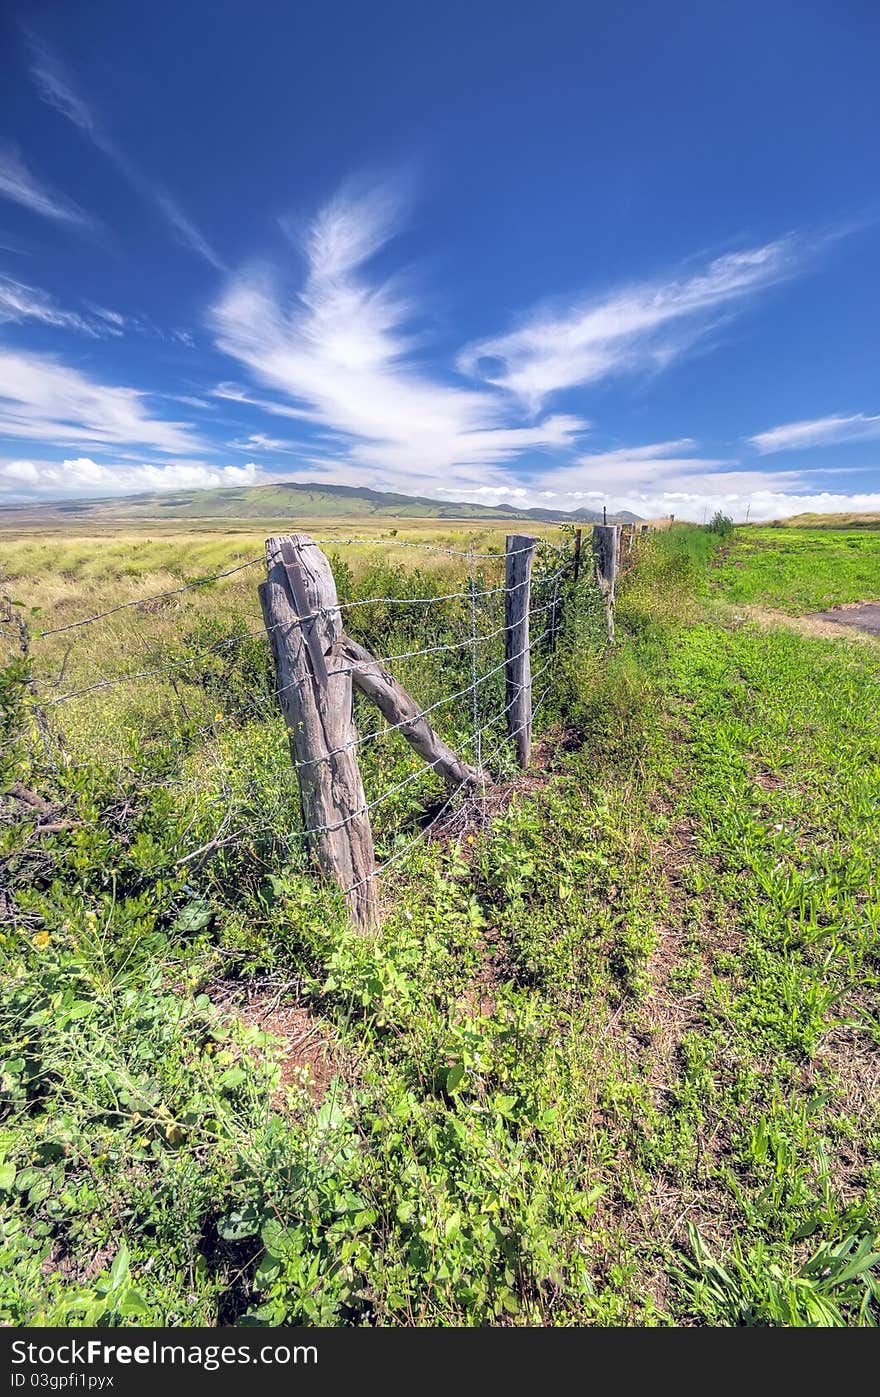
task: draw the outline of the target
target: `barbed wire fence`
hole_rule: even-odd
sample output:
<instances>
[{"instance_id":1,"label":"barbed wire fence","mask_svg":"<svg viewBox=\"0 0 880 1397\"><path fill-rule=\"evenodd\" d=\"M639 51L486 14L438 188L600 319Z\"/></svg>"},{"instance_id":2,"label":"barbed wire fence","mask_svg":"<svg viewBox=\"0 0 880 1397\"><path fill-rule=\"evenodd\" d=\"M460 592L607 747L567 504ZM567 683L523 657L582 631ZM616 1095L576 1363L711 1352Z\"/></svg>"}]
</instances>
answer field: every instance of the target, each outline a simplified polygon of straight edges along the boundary
<instances>
[{"instance_id":1,"label":"barbed wire fence","mask_svg":"<svg viewBox=\"0 0 880 1397\"><path fill-rule=\"evenodd\" d=\"M59 718L66 706L119 686L166 681L186 713L182 686L199 684L212 660L240 653L244 645L269 640L273 678L251 705L263 716L282 714L292 756L288 776L298 795L302 825L274 841L278 855L302 845L341 889L355 925L368 928L379 919L381 877L453 812L463 819L485 817L487 794L530 763L534 718L552 698L559 662L557 647L579 585L587 578L604 599L611 645L616 578L630 563L642 531L600 524L593 529L593 568L582 568L580 529L566 547L525 535L508 535L504 555L391 538L315 539L303 533L269 538L263 554L173 588L136 598L29 635L9 604L0 616L0 624L18 627L23 658L20 730L7 731L0 755L19 749L29 732L40 744L53 771L72 765ZM258 587L264 623L204 645L188 645L182 655L65 685L71 646L86 628L214 584L264 563L267 577ZM333 549L336 572L345 574L343 548L357 545L411 549L445 555L459 565L465 581L451 590L422 595L338 596L334 568L323 549ZM210 836L177 858L176 865L190 870L246 838L249 830L234 828L234 771L224 764L220 742L212 746L219 777L218 821ZM414 832L399 830L385 859L376 861L373 828L375 812L394 809L431 773L449 788L442 803L421 812ZM402 736L420 759L416 767L367 799L362 768L369 751L386 750L393 738ZM430 678L448 674L458 679L446 694L419 702L402 683L399 667L431 661ZM34 679L33 658L40 644L57 636L68 646L55 675ZM375 655L385 631L433 641ZM187 726L188 744L217 738L217 721ZM494 586L485 573L503 561L505 578ZM432 636L426 617L443 612ZM376 762L369 770L370 785L383 767ZM386 720L375 724L373 708ZM503 703L494 697L503 683Z\"/></svg>"}]
</instances>

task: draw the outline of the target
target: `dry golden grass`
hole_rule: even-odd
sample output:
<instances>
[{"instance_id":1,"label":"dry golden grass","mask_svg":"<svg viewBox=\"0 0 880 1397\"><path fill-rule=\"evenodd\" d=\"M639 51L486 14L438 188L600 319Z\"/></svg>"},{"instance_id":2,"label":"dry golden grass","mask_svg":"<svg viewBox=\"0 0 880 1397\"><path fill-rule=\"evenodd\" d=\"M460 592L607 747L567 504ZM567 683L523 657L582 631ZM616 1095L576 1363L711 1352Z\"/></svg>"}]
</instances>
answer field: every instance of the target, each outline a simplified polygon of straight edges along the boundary
<instances>
[{"instance_id":1,"label":"dry golden grass","mask_svg":"<svg viewBox=\"0 0 880 1397\"><path fill-rule=\"evenodd\" d=\"M243 617L248 629L260 633L263 623L256 589L265 573L261 563L265 537L281 528L277 521L186 525L160 524L156 527L58 526L0 532L0 584L29 624L35 677L42 690L50 696L162 667L164 651L179 653L181 638L210 617L232 622ZM356 576L379 563L448 577L453 587L468 574L468 559L407 547L411 543L498 555L497 573L500 581L505 535L518 527L511 521L449 522L433 520L393 520L371 527L360 520L312 521L311 536L322 542L331 559L336 551ZM175 700L171 678L162 675L95 691L64 704L65 729L81 755L160 716ZM233 568L251 558L256 564L208 586L179 591L184 584ZM97 623L42 637L41 631L67 626L84 618L138 601ZM17 649L18 635L4 635L0 664ZM538 524L529 530L541 537L561 539L556 526ZM213 713L206 710L193 716L209 722ZM199 703L188 692L186 704ZM369 540L353 544L342 542L349 539Z\"/></svg>"},{"instance_id":2,"label":"dry golden grass","mask_svg":"<svg viewBox=\"0 0 880 1397\"><path fill-rule=\"evenodd\" d=\"M849 529L854 528L880 528L880 513L874 512L852 513L836 513L826 514L805 512L774 521L775 525L784 527Z\"/></svg>"}]
</instances>

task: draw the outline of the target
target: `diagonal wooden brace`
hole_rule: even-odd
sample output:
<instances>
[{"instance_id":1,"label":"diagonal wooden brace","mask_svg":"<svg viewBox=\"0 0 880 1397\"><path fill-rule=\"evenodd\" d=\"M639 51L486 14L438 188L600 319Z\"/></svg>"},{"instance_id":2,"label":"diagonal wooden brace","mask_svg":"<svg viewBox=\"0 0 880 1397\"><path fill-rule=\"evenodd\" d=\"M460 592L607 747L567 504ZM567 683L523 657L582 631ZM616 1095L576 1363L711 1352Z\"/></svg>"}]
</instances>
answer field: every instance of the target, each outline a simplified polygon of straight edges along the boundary
<instances>
[{"instance_id":1,"label":"diagonal wooden brace","mask_svg":"<svg viewBox=\"0 0 880 1397\"><path fill-rule=\"evenodd\" d=\"M464 762L440 738L425 717L416 701L381 665L370 652L342 633L334 646L334 653L350 662L352 682L373 702L413 748L451 786L478 786L484 779L475 769Z\"/></svg>"}]
</instances>

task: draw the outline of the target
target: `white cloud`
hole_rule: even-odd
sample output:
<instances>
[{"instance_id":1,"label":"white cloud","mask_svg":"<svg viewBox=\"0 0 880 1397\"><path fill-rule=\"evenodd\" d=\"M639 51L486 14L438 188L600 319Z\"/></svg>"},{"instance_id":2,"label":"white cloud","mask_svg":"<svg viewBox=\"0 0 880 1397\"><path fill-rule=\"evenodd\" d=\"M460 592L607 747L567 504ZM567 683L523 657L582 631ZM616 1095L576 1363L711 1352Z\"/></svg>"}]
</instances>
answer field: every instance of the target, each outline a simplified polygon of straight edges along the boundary
<instances>
[{"instance_id":1,"label":"white cloud","mask_svg":"<svg viewBox=\"0 0 880 1397\"><path fill-rule=\"evenodd\" d=\"M370 279L365 264L392 238L400 201L393 186L368 191L347 189L315 218L302 241L308 272L299 292L285 300L268 271L255 270L232 279L210 317L219 348L245 366L260 384L293 399L294 407L253 399L234 385L221 385L216 394L238 401L255 403L277 413L300 415L345 439L347 461L373 482L421 491L439 479L458 488L470 482L476 467L502 462L529 450L570 448L587 424L577 417L557 415L526 427L511 421L510 403L499 393L455 385L427 372L417 361L410 326L418 308L397 282Z\"/></svg>"},{"instance_id":2,"label":"white cloud","mask_svg":"<svg viewBox=\"0 0 880 1397\"><path fill-rule=\"evenodd\" d=\"M785 517L800 513L880 512L880 493L837 494L829 492L805 493L796 489L774 488L774 480L754 472L754 489L741 488L749 483L747 479L727 482L725 475L690 482L691 488L681 481L680 488L653 492L633 492L608 500L609 508L630 510L647 518L664 516L673 513L680 519L698 522L720 510L741 523L747 517L753 522Z\"/></svg>"},{"instance_id":3,"label":"white cloud","mask_svg":"<svg viewBox=\"0 0 880 1397\"><path fill-rule=\"evenodd\" d=\"M288 451L295 444L287 440L274 438L262 433L253 433L243 440L235 440L228 443L231 448L251 453L255 451L267 452Z\"/></svg>"},{"instance_id":4,"label":"white cloud","mask_svg":"<svg viewBox=\"0 0 880 1397\"><path fill-rule=\"evenodd\" d=\"M524 499L528 496L529 492L526 488L509 485L491 486L486 485L475 487L468 492L468 498L479 500L486 498L492 499L506 497L519 500ZM454 487L438 487L438 494L454 494Z\"/></svg>"},{"instance_id":5,"label":"white cloud","mask_svg":"<svg viewBox=\"0 0 880 1397\"><path fill-rule=\"evenodd\" d=\"M40 96L94 141L101 149L105 149L107 139L86 103L73 89L57 62L32 34L28 36L35 55L31 73Z\"/></svg>"},{"instance_id":6,"label":"white cloud","mask_svg":"<svg viewBox=\"0 0 880 1397\"><path fill-rule=\"evenodd\" d=\"M93 314L105 321L121 333L127 324L126 318L120 313L101 306L91 305L89 307Z\"/></svg>"},{"instance_id":7,"label":"white cloud","mask_svg":"<svg viewBox=\"0 0 880 1397\"><path fill-rule=\"evenodd\" d=\"M696 444L691 438L675 440L582 455L569 464L542 475L541 482L562 487L563 483L574 484L581 490L619 491L630 486L641 486L679 474L712 470L728 464L724 459L696 456L692 454Z\"/></svg>"},{"instance_id":8,"label":"white cloud","mask_svg":"<svg viewBox=\"0 0 880 1397\"><path fill-rule=\"evenodd\" d=\"M95 113L79 92L55 55L34 34L28 34L34 57L31 74L42 99L74 124L115 166L137 193L155 207L170 226L177 240L216 269L224 271L224 263L174 197L159 183L149 178L129 159L108 134Z\"/></svg>"},{"instance_id":9,"label":"white cloud","mask_svg":"<svg viewBox=\"0 0 880 1397\"><path fill-rule=\"evenodd\" d=\"M133 169L127 160L121 167L125 170L130 181L142 195L149 197L159 209L177 236L178 241L219 271L225 271L225 263L172 196L158 184L149 180Z\"/></svg>"},{"instance_id":10,"label":"white cloud","mask_svg":"<svg viewBox=\"0 0 880 1397\"><path fill-rule=\"evenodd\" d=\"M38 214L56 221L87 227L92 226L93 220L77 205L38 182L13 150L0 150L0 196L17 203Z\"/></svg>"},{"instance_id":11,"label":"white cloud","mask_svg":"<svg viewBox=\"0 0 880 1397\"><path fill-rule=\"evenodd\" d=\"M167 454L188 454L200 447L190 425L153 417L145 405L145 395L135 389L103 385L45 355L0 351L0 435L72 445L148 446Z\"/></svg>"},{"instance_id":12,"label":"white cloud","mask_svg":"<svg viewBox=\"0 0 880 1397\"><path fill-rule=\"evenodd\" d=\"M459 367L473 377L509 391L535 411L550 393L598 381L613 374L663 367L716 323L718 316L746 298L793 275L803 264L805 250L791 238L785 238L757 247L715 258L700 272L683 278L636 284L596 300L555 311L536 312L519 330L470 345L459 357Z\"/></svg>"},{"instance_id":13,"label":"white cloud","mask_svg":"<svg viewBox=\"0 0 880 1397\"><path fill-rule=\"evenodd\" d=\"M769 520L803 512L835 513L840 512L880 511L880 492L836 493L811 489L807 477L795 471L769 473L745 470L709 471L676 474L644 485L615 485L610 478L602 489L578 488L549 492L539 488L540 480L524 487L516 483L458 491L439 489L433 492L445 497L485 503L505 502L524 508L539 505L547 508L548 498L564 513L584 507L598 513L605 504L612 513L624 509L645 518L658 518L673 514L679 519L699 522L720 510L739 522Z\"/></svg>"},{"instance_id":14,"label":"white cloud","mask_svg":"<svg viewBox=\"0 0 880 1397\"><path fill-rule=\"evenodd\" d=\"M107 311L96 311L95 317L84 316L78 312L61 309L47 292L0 274L0 322L17 323L32 320L57 328L69 328L96 337L111 335L116 337L122 333L123 317Z\"/></svg>"},{"instance_id":15,"label":"white cloud","mask_svg":"<svg viewBox=\"0 0 880 1397\"><path fill-rule=\"evenodd\" d=\"M55 462L24 459L0 461L0 493L10 499L81 497L102 497L137 493L247 486L259 483L262 468L253 462L243 466L214 467L197 461L178 461L165 464L107 465L86 457Z\"/></svg>"},{"instance_id":16,"label":"white cloud","mask_svg":"<svg viewBox=\"0 0 880 1397\"><path fill-rule=\"evenodd\" d=\"M803 420L781 425L750 437L749 441L762 454L821 446L854 441L874 439L880 437L880 415L871 416L860 413L847 416L831 416L810 420Z\"/></svg>"},{"instance_id":17,"label":"white cloud","mask_svg":"<svg viewBox=\"0 0 880 1397\"><path fill-rule=\"evenodd\" d=\"M272 414L308 421L313 420L314 414L306 409L294 408L286 404L252 396L244 389L233 383L223 382L210 391L210 396L226 401L257 407Z\"/></svg>"}]
</instances>

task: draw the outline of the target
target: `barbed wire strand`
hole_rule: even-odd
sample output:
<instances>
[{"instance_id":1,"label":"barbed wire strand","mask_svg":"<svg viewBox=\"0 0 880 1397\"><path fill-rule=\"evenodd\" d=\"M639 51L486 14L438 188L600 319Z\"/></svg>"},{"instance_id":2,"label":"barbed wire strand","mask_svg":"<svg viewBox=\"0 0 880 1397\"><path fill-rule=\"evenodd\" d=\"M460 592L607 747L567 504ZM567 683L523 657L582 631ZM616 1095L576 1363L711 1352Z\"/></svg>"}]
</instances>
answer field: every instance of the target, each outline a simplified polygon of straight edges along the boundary
<instances>
[{"instance_id":1,"label":"barbed wire strand","mask_svg":"<svg viewBox=\"0 0 880 1397\"><path fill-rule=\"evenodd\" d=\"M184 660L167 665L99 681L51 699L44 698L26 705L35 715L38 707L52 707L97 691L168 674L182 673L198 658L241 643L247 638L263 638L271 628L263 628L224 640L198 650ZM473 645L472 636L462 641L443 644L376 658L374 664L385 665L411 658L461 649ZM268 703L290 689L300 686L311 678L307 674L266 694L263 702ZM478 643L485 643L507 632L510 628L506 624L476 638ZM0 745L0 755L24 739L26 735L24 731ZM359 666L351 664L328 670L329 676L352 673ZM216 731L213 723L194 730L188 736L195 738ZM530 617L547 613L555 604L555 599L548 604L530 609Z\"/></svg>"},{"instance_id":2,"label":"barbed wire strand","mask_svg":"<svg viewBox=\"0 0 880 1397\"><path fill-rule=\"evenodd\" d=\"M208 585L218 580L251 567L264 560L262 555L245 561L235 566L204 578L200 578L174 589L170 589L141 598L131 600L85 618L56 627L43 630L38 633L38 638L43 638L82 627L103 619L120 611L179 594L198 587Z\"/></svg>"},{"instance_id":3,"label":"barbed wire strand","mask_svg":"<svg viewBox=\"0 0 880 1397\"><path fill-rule=\"evenodd\" d=\"M202 656L217 654L249 639L261 639L280 627L291 624L285 621L234 636L191 651L186 658L169 664L110 678L104 678L93 683L52 698L41 697L40 701L44 707L52 707L97 691L166 674L183 672ZM377 658L375 663L384 664L443 651L466 648L473 643L469 636L468 639ZM309 676L304 676L277 689L267 697L271 698L306 681ZM504 626L477 638L478 643L486 642L497 637L509 628ZM328 670L329 675L351 673L358 666L350 665ZM540 614L550 609L549 605L532 609L530 615ZM39 693L45 696L45 686Z\"/></svg>"},{"instance_id":4,"label":"barbed wire strand","mask_svg":"<svg viewBox=\"0 0 880 1397\"><path fill-rule=\"evenodd\" d=\"M180 587L146 597L132 600L63 626L47 629L38 633L38 638L43 638L93 624L123 610L182 593L255 565L262 560L255 558L211 577L196 580ZM380 604L397 605L430 605L445 601L469 597L469 591L455 591L448 593L418 598L385 596L358 599L347 602L337 602L335 606L318 608L311 613L280 624L296 626L336 613L368 605ZM483 590L478 595L489 596L528 585L529 578L511 588L503 586ZM558 571L561 576L568 568L568 562Z\"/></svg>"},{"instance_id":5,"label":"barbed wire strand","mask_svg":"<svg viewBox=\"0 0 880 1397\"><path fill-rule=\"evenodd\" d=\"M289 834L283 842L288 849L294 841L300 842L317 835L338 831L382 804L393 795L435 770L443 758L430 762L422 762L417 769L370 801L359 807L340 821ZM505 716L516 701L516 696L499 710L466 741L456 749L449 748L455 757L462 758L469 745L480 738ZM226 847L245 835L247 831L231 835L218 842L218 837L226 820L225 815L215 836L203 846L176 861L176 865L188 862L202 853L222 847ZM510 740L525 724L521 725L504 738L494 749L490 761L483 770L496 758ZM552 657L547 659L535 674L533 680L546 671L552 661ZM459 794L467 783L462 783L453 791L450 799ZM291 778L295 773L292 769L288 774ZM228 775L228 768L224 768L224 774ZM532 709L533 715L537 704Z\"/></svg>"},{"instance_id":6,"label":"barbed wire strand","mask_svg":"<svg viewBox=\"0 0 880 1397\"><path fill-rule=\"evenodd\" d=\"M301 770L327 760L334 756L394 731L412 725L440 707L468 694L472 686L468 685L464 688L442 698L418 712L396 723L358 737L317 757L296 764L296 769ZM514 655L507 657L478 678L478 683L483 683L493 675L506 667L510 660L521 657L530 646L525 646ZM532 644L538 644L549 635L549 628Z\"/></svg>"},{"instance_id":7,"label":"barbed wire strand","mask_svg":"<svg viewBox=\"0 0 880 1397\"><path fill-rule=\"evenodd\" d=\"M323 539L311 540L309 544L294 544L295 548L300 549L310 546L337 546L380 544L387 545L390 549L399 548L408 548L439 553L449 556L469 559L473 556L486 560L501 561L506 557L532 551L531 546L508 553L504 550L493 552L478 552L474 553L470 550L458 550L439 545L434 545L392 538L370 538L355 537L342 539ZM565 551L563 547L548 540L539 538L537 544L561 554Z\"/></svg>"},{"instance_id":8,"label":"barbed wire strand","mask_svg":"<svg viewBox=\"0 0 880 1397\"><path fill-rule=\"evenodd\" d=\"M371 874L345 889L343 895L348 896L384 874L390 866L394 864L426 836L436 825L453 803L460 792L459 788L452 792L432 820L401 848L390 855L379 867L375 868ZM546 686L539 699L532 707L531 719L551 688L551 684ZM505 743L511 740L526 724L522 723L504 739ZM501 750L502 743L497 750Z\"/></svg>"}]
</instances>

